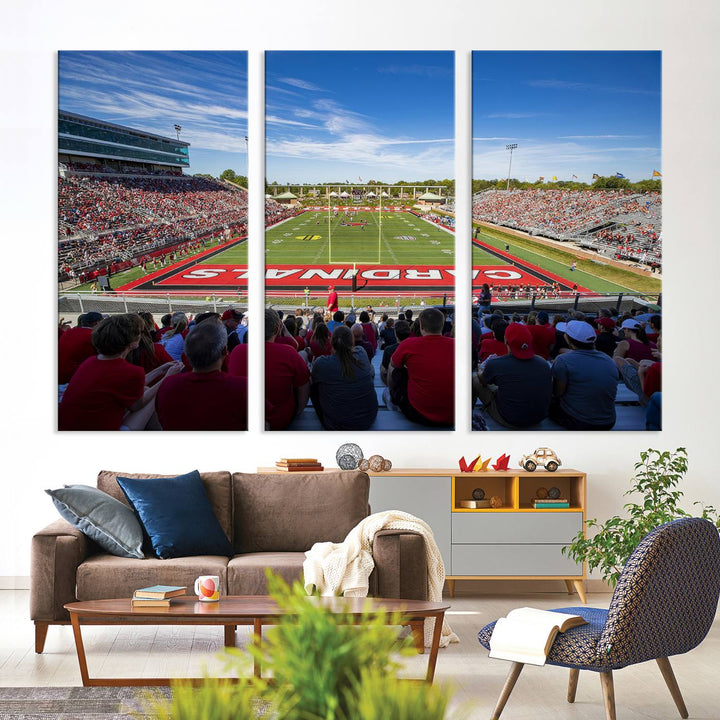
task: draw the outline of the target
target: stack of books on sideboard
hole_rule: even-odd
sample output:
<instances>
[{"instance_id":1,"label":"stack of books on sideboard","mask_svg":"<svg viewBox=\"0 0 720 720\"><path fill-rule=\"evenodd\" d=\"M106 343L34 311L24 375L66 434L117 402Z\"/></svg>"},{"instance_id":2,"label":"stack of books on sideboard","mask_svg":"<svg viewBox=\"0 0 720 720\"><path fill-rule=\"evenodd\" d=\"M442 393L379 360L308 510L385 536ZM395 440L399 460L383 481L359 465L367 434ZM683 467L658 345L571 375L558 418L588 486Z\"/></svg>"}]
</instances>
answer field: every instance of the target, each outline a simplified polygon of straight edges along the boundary
<instances>
[{"instance_id":1,"label":"stack of books on sideboard","mask_svg":"<svg viewBox=\"0 0 720 720\"><path fill-rule=\"evenodd\" d=\"M533 508L537 509L556 508L569 508L570 504L568 498L552 498L542 498L544 499L536 498L532 500Z\"/></svg>"},{"instance_id":2,"label":"stack of books on sideboard","mask_svg":"<svg viewBox=\"0 0 720 720\"><path fill-rule=\"evenodd\" d=\"M178 596L185 595L187 588L179 586L156 585L136 590L133 594L132 603L132 608L141 607L149 607L166 608L170 606L170 598Z\"/></svg>"},{"instance_id":3,"label":"stack of books on sideboard","mask_svg":"<svg viewBox=\"0 0 720 720\"><path fill-rule=\"evenodd\" d=\"M288 472L314 472L323 471L324 469L323 465L316 459L312 458L281 458L281 460L275 463L277 470Z\"/></svg>"}]
</instances>

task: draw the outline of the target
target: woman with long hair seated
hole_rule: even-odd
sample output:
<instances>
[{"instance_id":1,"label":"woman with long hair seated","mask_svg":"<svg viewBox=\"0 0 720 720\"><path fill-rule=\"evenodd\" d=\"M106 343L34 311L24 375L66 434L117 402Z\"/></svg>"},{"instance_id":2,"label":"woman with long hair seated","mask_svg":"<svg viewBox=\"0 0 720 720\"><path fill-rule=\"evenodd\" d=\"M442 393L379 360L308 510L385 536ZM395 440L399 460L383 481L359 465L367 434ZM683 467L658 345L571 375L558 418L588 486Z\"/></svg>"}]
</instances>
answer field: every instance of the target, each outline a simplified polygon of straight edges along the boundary
<instances>
[{"instance_id":1,"label":"woman with long hair seated","mask_svg":"<svg viewBox=\"0 0 720 720\"><path fill-rule=\"evenodd\" d=\"M347 326L339 325L333 332L331 340L333 355L318 357L313 364L311 394L314 409L325 429L332 430L367 430L375 420L378 409L377 397L373 383L374 370L363 348L354 346L352 332Z\"/></svg>"},{"instance_id":2,"label":"woman with long hair seated","mask_svg":"<svg viewBox=\"0 0 720 720\"><path fill-rule=\"evenodd\" d=\"M156 330L154 319L152 313L145 311L137 313L143 322L143 326L138 347L130 351L127 357L128 362L143 368L146 373L151 371L163 364L174 360L167 352L161 343L153 341Z\"/></svg>"},{"instance_id":3,"label":"woman with long hair seated","mask_svg":"<svg viewBox=\"0 0 720 720\"><path fill-rule=\"evenodd\" d=\"M160 342L173 360L181 360L184 347L184 338L187 333L189 323L187 317L184 312L179 311L174 313L171 318L171 329L162 335Z\"/></svg>"}]
</instances>

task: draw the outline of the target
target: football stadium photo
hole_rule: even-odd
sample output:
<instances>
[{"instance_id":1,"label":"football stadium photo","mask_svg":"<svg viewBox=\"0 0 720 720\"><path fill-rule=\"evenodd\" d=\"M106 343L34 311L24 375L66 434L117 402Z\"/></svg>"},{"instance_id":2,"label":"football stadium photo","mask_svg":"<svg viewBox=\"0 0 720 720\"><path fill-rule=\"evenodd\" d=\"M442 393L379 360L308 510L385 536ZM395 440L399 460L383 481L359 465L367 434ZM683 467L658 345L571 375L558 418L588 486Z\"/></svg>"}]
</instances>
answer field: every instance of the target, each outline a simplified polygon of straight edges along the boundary
<instances>
[{"instance_id":1,"label":"football stadium photo","mask_svg":"<svg viewBox=\"0 0 720 720\"><path fill-rule=\"evenodd\" d=\"M59 285L58 426L60 430L247 430L247 369L244 319L247 297L247 55L242 52L60 52L58 86L58 281ZM214 295L215 259L239 265L229 295Z\"/></svg>"},{"instance_id":2,"label":"football stadium photo","mask_svg":"<svg viewBox=\"0 0 720 720\"><path fill-rule=\"evenodd\" d=\"M454 55L447 52L267 52L266 57L266 96L265 371L266 427L271 430L420 430L453 428L455 407L454 358Z\"/></svg>"},{"instance_id":3,"label":"football stadium photo","mask_svg":"<svg viewBox=\"0 0 720 720\"><path fill-rule=\"evenodd\" d=\"M472 258L473 266L472 373L472 427L476 430L661 430L662 181L661 162L661 65L659 52L474 52L473 57L473 137Z\"/></svg>"}]
</instances>

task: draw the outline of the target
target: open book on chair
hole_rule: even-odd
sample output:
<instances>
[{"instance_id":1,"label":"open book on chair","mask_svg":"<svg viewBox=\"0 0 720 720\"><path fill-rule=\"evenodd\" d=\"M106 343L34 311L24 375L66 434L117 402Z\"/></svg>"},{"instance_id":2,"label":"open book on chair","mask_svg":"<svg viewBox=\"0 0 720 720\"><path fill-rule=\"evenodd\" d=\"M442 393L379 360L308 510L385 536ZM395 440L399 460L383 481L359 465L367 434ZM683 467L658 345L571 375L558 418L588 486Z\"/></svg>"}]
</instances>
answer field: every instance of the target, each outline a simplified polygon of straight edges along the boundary
<instances>
[{"instance_id":1,"label":"open book on chair","mask_svg":"<svg viewBox=\"0 0 720 720\"><path fill-rule=\"evenodd\" d=\"M526 607L511 610L506 617L497 620L490 642L491 649L488 657L529 664L544 665L548 654L558 632L564 632L568 629L588 623L579 615L572 615Z\"/></svg>"}]
</instances>

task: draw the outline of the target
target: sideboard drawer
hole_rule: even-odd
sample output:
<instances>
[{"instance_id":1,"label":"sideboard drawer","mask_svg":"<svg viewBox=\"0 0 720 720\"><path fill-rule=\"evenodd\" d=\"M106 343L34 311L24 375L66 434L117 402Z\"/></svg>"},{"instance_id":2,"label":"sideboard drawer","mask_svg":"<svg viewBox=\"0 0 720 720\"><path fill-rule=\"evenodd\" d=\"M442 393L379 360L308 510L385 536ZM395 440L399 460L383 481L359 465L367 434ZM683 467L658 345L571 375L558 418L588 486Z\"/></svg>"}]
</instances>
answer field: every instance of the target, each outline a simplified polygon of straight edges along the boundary
<instances>
[{"instance_id":1,"label":"sideboard drawer","mask_svg":"<svg viewBox=\"0 0 720 720\"><path fill-rule=\"evenodd\" d=\"M454 545L452 549L452 576L566 576L582 576L583 572L582 564L578 564L561 553L562 544L535 545L523 544L470 544Z\"/></svg>"},{"instance_id":2,"label":"sideboard drawer","mask_svg":"<svg viewBox=\"0 0 720 720\"><path fill-rule=\"evenodd\" d=\"M479 543L501 544L506 543L519 544L556 543L569 544L582 528L582 512L556 512L539 510L532 512L472 512L452 514L452 544Z\"/></svg>"}]
</instances>

